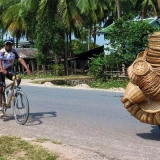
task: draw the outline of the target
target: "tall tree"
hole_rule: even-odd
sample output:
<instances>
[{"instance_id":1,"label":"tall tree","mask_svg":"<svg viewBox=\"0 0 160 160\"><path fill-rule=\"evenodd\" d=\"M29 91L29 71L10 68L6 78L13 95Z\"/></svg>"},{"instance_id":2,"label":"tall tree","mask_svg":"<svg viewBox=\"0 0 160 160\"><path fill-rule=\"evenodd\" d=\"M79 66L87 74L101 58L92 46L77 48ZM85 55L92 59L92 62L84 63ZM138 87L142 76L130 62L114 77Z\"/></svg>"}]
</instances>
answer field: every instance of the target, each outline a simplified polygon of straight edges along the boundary
<instances>
[{"instance_id":1,"label":"tall tree","mask_svg":"<svg viewBox=\"0 0 160 160\"><path fill-rule=\"evenodd\" d=\"M121 12L120 5L120 0L116 0L116 4L117 12L118 20L121 16Z\"/></svg>"}]
</instances>

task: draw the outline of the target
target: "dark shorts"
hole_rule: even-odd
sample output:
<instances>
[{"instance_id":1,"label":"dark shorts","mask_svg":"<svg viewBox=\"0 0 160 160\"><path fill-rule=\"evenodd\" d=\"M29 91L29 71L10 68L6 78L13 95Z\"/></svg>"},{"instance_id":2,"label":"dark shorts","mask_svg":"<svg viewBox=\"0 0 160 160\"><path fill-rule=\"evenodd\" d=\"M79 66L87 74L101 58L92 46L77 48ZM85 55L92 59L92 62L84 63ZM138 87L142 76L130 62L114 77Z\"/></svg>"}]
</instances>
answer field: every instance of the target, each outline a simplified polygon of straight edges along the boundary
<instances>
[{"instance_id":1,"label":"dark shorts","mask_svg":"<svg viewBox=\"0 0 160 160\"><path fill-rule=\"evenodd\" d=\"M12 80L13 75L14 76L12 72L13 71L7 71L7 75L2 74L2 72L0 72L0 86L4 86L5 82L5 77L6 77L11 80Z\"/></svg>"}]
</instances>

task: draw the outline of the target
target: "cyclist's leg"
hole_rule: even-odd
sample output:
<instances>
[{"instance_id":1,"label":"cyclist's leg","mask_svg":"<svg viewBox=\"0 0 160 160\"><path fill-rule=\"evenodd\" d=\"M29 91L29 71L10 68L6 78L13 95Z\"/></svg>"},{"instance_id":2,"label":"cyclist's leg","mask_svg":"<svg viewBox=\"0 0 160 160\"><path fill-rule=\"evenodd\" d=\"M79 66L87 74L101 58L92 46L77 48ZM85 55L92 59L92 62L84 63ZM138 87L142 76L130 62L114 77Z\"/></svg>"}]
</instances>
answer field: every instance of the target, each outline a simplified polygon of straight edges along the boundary
<instances>
[{"instance_id":1,"label":"cyclist's leg","mask_svg":"<svg viewBox=\"0 0 160 160\"><path fill-rule=\"evenodd\" d=\"M14 73L13 75L12 71L8 71L6 77L11 80L13 81L15 78ZM20 76L19 77L17 74L16 79L17 77L18 87L21 82L21 80Z\"/></svg>"},{"instance_id":2,"label":"cyclist's leg","mask_svg":"<svg viewBox=\"0 0 160 160\"><path fill-rule=\"evenodd\" d=\"M3 86L5 81L5 77L2 73L1 71L0 74L0 117L2 117L4 115L2 105L2 100Z\"/></svg>"},{"instance_id":3,"label":"cyclist's leg","mask_svg":"<svg viewBox=\"0 0 160 160\"><path fill-rule=\"evenodd\" d=\"M16 78L17 76L18 87L20 85L21 81L21 77L17 75Z\"/></svg>"}]
</instances>

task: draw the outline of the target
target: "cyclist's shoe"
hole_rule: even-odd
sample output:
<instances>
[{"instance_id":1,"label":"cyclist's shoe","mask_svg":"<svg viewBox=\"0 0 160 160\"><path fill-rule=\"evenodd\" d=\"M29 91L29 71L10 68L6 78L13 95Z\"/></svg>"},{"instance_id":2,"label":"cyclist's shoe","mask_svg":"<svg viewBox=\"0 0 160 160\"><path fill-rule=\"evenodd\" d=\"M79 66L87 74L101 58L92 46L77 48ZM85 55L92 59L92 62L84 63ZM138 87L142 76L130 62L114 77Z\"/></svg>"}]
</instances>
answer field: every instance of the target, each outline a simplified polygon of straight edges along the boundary
<instances>
[{"instance_id":1,"label":"cyclist's shoe","mask_svg":"<svg viewBox=\"0 0 160 160\"><path fill-rule=\"evenodd\" d=\"M0 118L3 118L4 116L3 108L1 106L0 108Z\"/></svg>"}]
</instances>

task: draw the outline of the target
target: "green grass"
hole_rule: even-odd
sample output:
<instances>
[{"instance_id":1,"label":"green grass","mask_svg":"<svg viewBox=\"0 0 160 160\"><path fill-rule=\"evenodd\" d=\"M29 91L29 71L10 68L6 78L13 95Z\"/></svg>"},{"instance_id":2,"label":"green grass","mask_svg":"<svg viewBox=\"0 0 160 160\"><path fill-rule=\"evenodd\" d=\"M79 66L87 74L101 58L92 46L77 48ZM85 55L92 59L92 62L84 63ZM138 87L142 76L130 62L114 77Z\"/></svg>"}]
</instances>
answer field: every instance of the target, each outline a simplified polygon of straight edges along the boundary
<instances>
[{"instance_id":1,"label":"green grass","mask_svg":"<svg viewBox=\"0 0 160 160\"><path fill-rule=\"evenodd\" d=\"M33 145L17 137L9 136L1 136L0 139L0 160L8 160L12 159L21 160L43 160L41 159L46 160L55 160L59 157L58 156L51 153L45 149L39 146L35 145Z\"/></svg>"},{"instance_id":2,"label":"green grass","mask_svg":"<svg viewBox=\"0 0 160 160\"><path fill-rule=\"evenodd\" d=\"M52 140L45 138L38 138L34 141L36 142L43 143L49 141L54 144L62 144L60 141L56 140Z\"/></svg>"},{"instance_id":3,"label":"green grass","mask_svg":"<svg viewBox=\"0 0 160 160\"><path fill-rule=\"evenodd\" d=\"M109 80L105 82L101 80L98 80L94 82L89 84L90 87L95 88L105 89L116 88L126 88L127 84L128 84L129 80L123 80L113 79L109 79Z\"/></svg>"}]
</instances>

